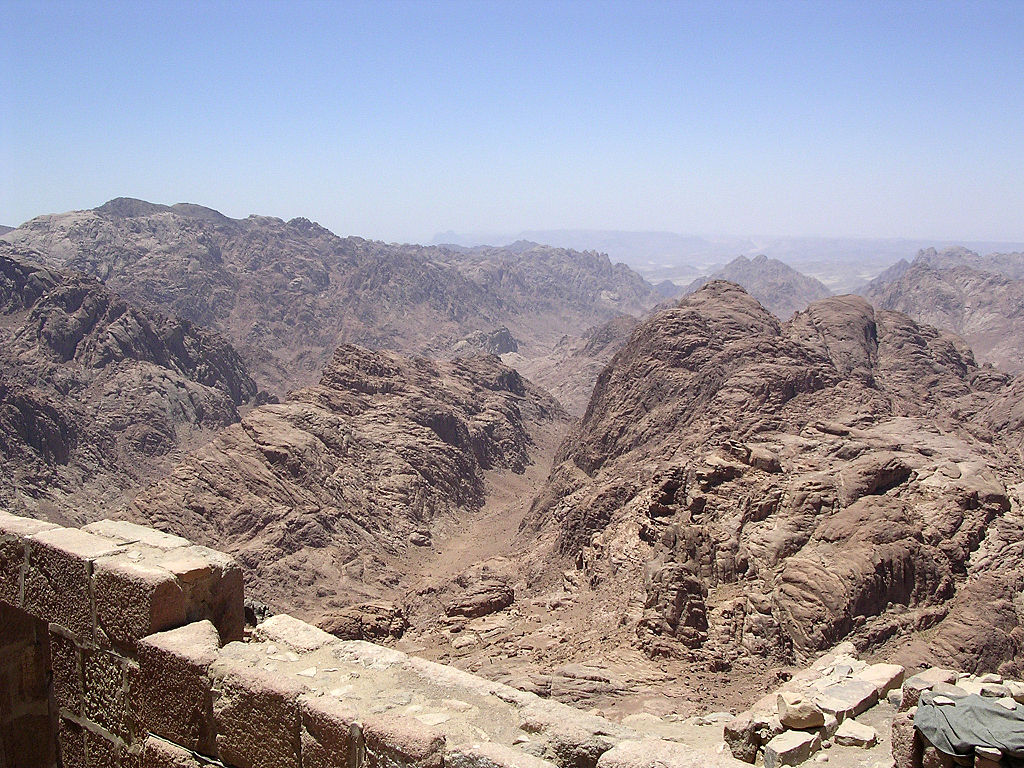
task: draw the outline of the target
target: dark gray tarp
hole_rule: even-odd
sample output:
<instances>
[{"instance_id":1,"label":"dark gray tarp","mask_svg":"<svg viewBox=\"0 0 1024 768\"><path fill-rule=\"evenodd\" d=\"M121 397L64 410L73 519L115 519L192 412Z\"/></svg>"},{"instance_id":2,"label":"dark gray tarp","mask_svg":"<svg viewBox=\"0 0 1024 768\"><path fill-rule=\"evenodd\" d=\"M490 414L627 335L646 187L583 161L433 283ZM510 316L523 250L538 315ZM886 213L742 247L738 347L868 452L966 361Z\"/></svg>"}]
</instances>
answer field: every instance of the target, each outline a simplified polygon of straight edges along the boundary
<instances>
[{"instance_id":1,"label":"dark gray tarp","mask_svg":"<svg viewBox=\"0 0 1024 768\"><path fill-rule=\"evenodd\" d=\"M991 700L974 694L955 699L952 703L935 704L936 693L922 692L914 720L915 726L931 744L946 754L963 757L973 756L975 747L980 746L1002 750L1007 765L1024 765L1024 748L1024 705L1018 705L1014 712Z\"/></svg>"}]
</instances>

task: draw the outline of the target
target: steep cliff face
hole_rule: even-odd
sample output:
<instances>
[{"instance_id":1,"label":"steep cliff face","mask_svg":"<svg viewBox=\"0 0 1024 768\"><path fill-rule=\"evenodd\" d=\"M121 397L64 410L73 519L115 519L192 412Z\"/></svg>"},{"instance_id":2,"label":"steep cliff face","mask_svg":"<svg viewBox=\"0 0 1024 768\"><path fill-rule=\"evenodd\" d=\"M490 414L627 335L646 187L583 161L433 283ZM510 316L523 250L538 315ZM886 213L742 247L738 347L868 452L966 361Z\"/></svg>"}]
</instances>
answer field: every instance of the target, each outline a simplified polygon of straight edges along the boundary
<instances>
[{"instance_id":1,"label":"steep cliff face","mask_svg":"<svg viewBox=\"0 0 1024 768\"><path fill-rule=\"evenodd\" d=\"M238 221L197 205L166 206L121 198L93 210L38 217L4 236L4 240L37 250L49 267L71 268L104 280L109 287L142 306L174 314L222 332L237 348L263 385L280 391L312 382L340 343L446 357L468 335L508 328L526 358L545 355L565 333L575 333L625 312L643 311L657 303L656 293L640 276L600 255L536 246L465 251L373 242L354 237L342 238L303 218L288 221L255 215Z\"/></svg>"},{"instance_id":2,"label":"steep cliff face","mask_svg":"<svg viewBox=\"0 0 1024 768\"><path fill-rule=\"evenodd\" d=\"M185 321L144 312L132 306L92 278L40 267L38 255L0 242L0 448L5 470L0 481L0 496L5 507L15 512L82 522L119 503L181 451L239 419L238 407L254 399L258 391L237 354L222 337Z\"/></svg>"},{"instance_id":3,"label":"steep cliff face","mask_svg":"<svg viewBox=\"0 0 1024 768\"><path fill-rule=\"evenodd\" d=\"M921 252L913 262L900 271L882 275L863 290L864 296L876 306L906 313L917 320L958 334L971 346L980 361L992 363L1008 372L1024 371L1024 254L995 254L984 257L963 249L953 249L939 253L930 249Z\"/></svg>"},{"instance_id":4,"label":"steep cliff face","mask_svg":"<svg viewBox=\"0 0 1024 768\"><path fill-rule=\"evenodd\" d=\"M967 668L1017 667L1022 649L1024 608L1013 598L1024 584L1024 556L1014 537L1022 522L1019 504L1021 422L1014 394L1020 385L1005 374L978 367L964 342L894 312L875 310L860 297L844 296L818 301L783 325L734 283L713 282L641 325L600 376L586 416L562 447L547 485L525 526L553 539L555 549L575 561L583 581L608 603L609 625L629 624L649 654L691 658L721 669L741 658L801 659L846 637L869 649L888 644L905 658L928 658ZM995 611L978 610L982 593L997 596Z\"/></svg>"},{"instance_id":5,"label":"steep cliff face","mask_svg":"<svg viewBox=\"0 0 1024 768\"><path fill-rule=\"evenodd\" d=\"M298 611L317 619L330 615L350 603L379 597L399 582L405 552L430 541L432 525L478 510L485 499L484 472L491 470L521 474L535 455L534 430L561 424L566 418L558 404L491 356L437 362L345 345L336 351L317 385L294 392L285 402L255 409L175 468L170 475L135 498L129 514L165 529L231 550L248 568L254 594L280 608Z\"/></svg>"}]
</instances>

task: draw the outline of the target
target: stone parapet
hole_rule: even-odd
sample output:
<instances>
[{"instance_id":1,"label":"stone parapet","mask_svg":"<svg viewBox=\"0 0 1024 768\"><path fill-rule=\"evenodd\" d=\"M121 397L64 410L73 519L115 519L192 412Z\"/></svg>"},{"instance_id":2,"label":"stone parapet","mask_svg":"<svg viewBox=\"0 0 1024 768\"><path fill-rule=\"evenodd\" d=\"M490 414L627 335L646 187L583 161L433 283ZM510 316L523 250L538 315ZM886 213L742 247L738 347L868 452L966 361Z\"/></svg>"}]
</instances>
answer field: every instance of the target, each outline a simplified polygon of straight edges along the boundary
<instances>
[{"instance_id":1,"label":"stone parapet","mask_svg":"<svg viewBox=\"0 0 1024 768\"><path fill-rule=\"evenodd\" d=\"M18 669L28 669L31 680L0 678L6 688L34 691L13 715L0 710L1 747L17 756L0 763L37 768L126 768L445 768L643 768L649 765L735 765L733 759L642 735L630 728L483 678L363 641L344 641L288 615L274 615L244 635L241 569L230 557L171 535L121 521L102 521L79 531L0 513L0 609L17 618L0 626L0 647L15 649ZM40 743L22 747L14 728L33 716ZM38 758L17 754L31 748Z\"/></svg>"}]
</instances>

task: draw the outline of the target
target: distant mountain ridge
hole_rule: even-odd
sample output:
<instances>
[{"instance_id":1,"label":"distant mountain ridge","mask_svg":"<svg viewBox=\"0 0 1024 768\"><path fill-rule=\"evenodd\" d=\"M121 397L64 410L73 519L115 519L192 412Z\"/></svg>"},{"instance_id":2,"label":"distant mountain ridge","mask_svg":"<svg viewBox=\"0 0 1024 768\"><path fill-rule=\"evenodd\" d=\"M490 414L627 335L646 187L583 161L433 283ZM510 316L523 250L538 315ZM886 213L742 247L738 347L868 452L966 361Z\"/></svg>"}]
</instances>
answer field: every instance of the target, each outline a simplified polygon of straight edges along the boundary
<instances>
[{"instance_id":1,"label":"distant mountain ridge","mask_svg":"<svg viewBox=\"0 0 1024 768\"><path fill-rule=\"evenodd\" d=\"M335 348L344 343L444 357L468 335L508 327L525 358L546 354L565 333L576 333L621 314L640 314L656 304L659 296L639 275L601 255L520 243L511 248L449 249L411 245L395 245L336 235L306 219L283 220L263 215L234 220L203 206L180 204L168 206L120 197L96 209L41 216L2 236L5 240L40 253L47 266L72 269L98 277L115 290L143 306L178 315L220 331L231 339L263 386L281 390L312 382Z\"/></svg>"},{"instance_id":2,"label":"distant mountain ridge","mask_svg":"<svg viewBox=\"0 0 1024 768\"><path fill-rule=\"evenodd\" d=\"M862 289L862 294L879 307L901 311L919 320L958 334L970 344L979 360L993 363L1009 371L1024 371L1024 253L992 254L985 257L962 247L940 252L930 249L921 251L912 262L899 262Z\"/></svg>"},{"instance_id":3,"label":"distant mountain ridge","mask_svg":"<svg viewBox=\"0 0 1024 768\"><path fill-rule=\"evenodd\" d=\"M790 318L793 314L806 308L811 302L830 296L831 292L823 283L799 272L778 259L770 258L762 254L750 259L741 255L712 275L695 280L684 291L689 295L713 280L727 280L742 286L777 317L784 320Z\"/></svg>"}]
</instances>

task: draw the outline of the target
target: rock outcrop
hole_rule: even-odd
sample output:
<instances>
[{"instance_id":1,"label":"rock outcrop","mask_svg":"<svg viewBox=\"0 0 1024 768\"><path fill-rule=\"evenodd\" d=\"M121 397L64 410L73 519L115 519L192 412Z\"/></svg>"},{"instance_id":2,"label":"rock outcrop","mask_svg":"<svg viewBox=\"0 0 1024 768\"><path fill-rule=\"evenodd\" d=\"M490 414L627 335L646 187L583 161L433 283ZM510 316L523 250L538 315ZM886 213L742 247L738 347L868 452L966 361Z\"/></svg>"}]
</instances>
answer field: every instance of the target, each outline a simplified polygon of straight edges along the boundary
<instances>
[{"instance_id":1,"label":"rock outcrop","mask_svg":"<svg viewBox=\"0 0 1024 768\"><path fill-rule=\"evenodd\" d=\"M285 402L256 408L176 467L166 479L147 489L132 502L130 514L167 530L230 549L248 569L253 595L273 606L333 621L342 607L388 596L402 574L402 558L437 521L452 521L481 507L485 496L484 471L522 472L533 460L533 429L562 422L566 417L556 402L491 356L437 362L344 345L335 352L318 385L294 392Z\"/></svg>"},{"instance_id":2,"label":"rock outcrop","mask_svg":"<svg viewBox=\"0 0 1024 768\"><path fill-rule=\"evenodd\" d=\"M0 475L0 501L5 509L59 521L87 522L117 506L181 454L239 418L238 407L255 399L258 391L238 355L226 340L185 320L143 311L118 297L95 279L38 266L41 256L0 242L0 456L5 470Z\"/></svg>"},{"instance_id":3,"label":"rock outcrop","mask_svg":"<svg viewBox=\"0 0 1024 768\"><path fill-rule=\"evenodd\" d=\"M901 270L886 272L861 291L876 307L903 312L917 320L957 334L967 342L981 362L989 362L1009 372L1024 372L1024 254L994 254L984 257L964 249L951 249L941 252L929 248Z\"/></svg>"},{"instance_id":4,"label":"rock outcrop","mask_svg":"<svg viewBox=\"0 0 1024 768\"><path fill-rule=\"evenodd\" d=\"M803 660L847 637L863 648L886 648L913 661L938 660L970 671L1019 669L1024 635L1020 590L1024 583L1024 554L1020 542L1020 414L1008 409L1021 385L1005 374L978 367L963 341L852 296L824 299L782 324L736 284L715 281L641 325L602 373L582 423L562 446L546 489L539 495L525 526L540 533L578 569L579 581L604 599L607 626L632 625L647 653L702 661L711 669L726 669L738 659Z\"/></svg>"}]
</instances>

